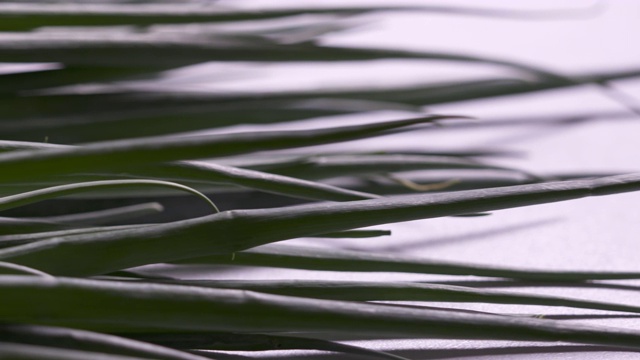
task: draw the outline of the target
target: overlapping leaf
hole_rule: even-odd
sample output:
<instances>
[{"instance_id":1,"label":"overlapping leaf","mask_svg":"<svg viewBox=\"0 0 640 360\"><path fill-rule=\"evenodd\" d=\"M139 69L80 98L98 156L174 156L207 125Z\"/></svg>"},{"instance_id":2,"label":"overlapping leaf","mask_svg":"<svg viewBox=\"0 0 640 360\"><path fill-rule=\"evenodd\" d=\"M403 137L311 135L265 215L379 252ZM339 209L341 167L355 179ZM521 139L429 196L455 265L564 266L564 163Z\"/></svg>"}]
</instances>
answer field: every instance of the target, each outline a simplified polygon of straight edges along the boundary
<instances>
[{"instance_id":1,"label":"overlapping leaf","mask_svg":"<svg viewBox=\"0 0 640 360\"><path fill-rule=\"evenodd\" d=\"M177 260L206 255L230 253L265 244L298 237L351 229L380 224L480 212L575 199L591 196L605 195L640 190L640 177L637 173L590 180L579 180L414 196L396 197L332 204L313 204L272 209L226 211L210 216L149 227L51 239L6 249L0 251L0 260L31 266L53 274L70 275L87 275L100 274L140 265ZM100 253L99 260L84 254L96 254L98 248Z\"/></svg>"}]
</instances>

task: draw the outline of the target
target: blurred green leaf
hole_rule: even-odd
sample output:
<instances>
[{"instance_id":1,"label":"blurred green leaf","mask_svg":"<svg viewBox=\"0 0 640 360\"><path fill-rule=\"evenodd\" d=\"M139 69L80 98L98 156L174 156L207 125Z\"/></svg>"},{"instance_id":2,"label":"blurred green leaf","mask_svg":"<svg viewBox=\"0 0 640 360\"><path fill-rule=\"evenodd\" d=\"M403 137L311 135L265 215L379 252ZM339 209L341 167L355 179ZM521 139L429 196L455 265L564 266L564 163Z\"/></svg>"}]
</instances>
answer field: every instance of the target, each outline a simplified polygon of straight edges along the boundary
<instances>
[{"instance_id":1,"label":"blurred green leaf","mask_svg":"<svg viewBox=\"0 0 640 360\"><path fill-rule=\"evenodd\" d=\"M372 124L311 130L260 132L248 132L229 134L190 136L171 136L96 143L78 147L68 147L55 149L13 152L0 155L0 165L4 170L0 177L0 181L8 181L32 179L45 175L49 176L87 172L92 170L120 168L156 162L231 155L263 150L283 149L343 141L371 136L384 131L452 117L432 115L423 117Z\"/></svg>"}]
</instances>

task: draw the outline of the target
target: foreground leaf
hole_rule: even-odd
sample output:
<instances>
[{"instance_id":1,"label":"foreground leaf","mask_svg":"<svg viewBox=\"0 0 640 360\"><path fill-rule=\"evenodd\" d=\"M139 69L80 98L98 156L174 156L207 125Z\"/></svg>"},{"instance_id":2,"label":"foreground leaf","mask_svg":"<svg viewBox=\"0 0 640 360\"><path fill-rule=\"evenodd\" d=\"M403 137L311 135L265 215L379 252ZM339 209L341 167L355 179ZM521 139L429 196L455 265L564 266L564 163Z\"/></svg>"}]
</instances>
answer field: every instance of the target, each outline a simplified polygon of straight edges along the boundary
<instances>
[{"instance_id":1,"label":"foreground leaf","mask_svg":"<svg viewBox=\"0 0 640 360\"><path fill-rule=\"evenodd\" d=\"M306 199L332 201L349 201L376 198L377 195L341 188L316 182L308 181L289 176L280 175L216 164L211 162L191 161L180 161L167 164L159 164L154 166L140 167L129 171L130 176L163 179L179 181L192 181L206 183L223 183L283 195Z\"/></svg>"},{"instance_id":2,"label":"foreground leaf","mask_svg":"<svg viewBox=\"0 0 640 360\"><path fill-rule=\"evenodd\" d=\"M0 74L0 94L15 94L34 90L89 83L130 79L134 78L138 80L142 79L149 80L158 77L157 71L168 70L155 68L151 69L144 67L109 67L89 66L66 66L62 68L46 69L38 71L4 74ZM17 104L18 108L13 110L18 110L20 101L19 98L12 98Z\"/></svg>"},{"instance_id":3,"label":"foreground leaf","mask_svg":"<svg viewBox=\"0 0 640 360\"><path fill-rule=\"evenodd\" d=\"M100 225L134 219L134 218L158 213L163 211L164 207L158 203L144 203L133 205L120 207L74 214L68 214L55 216L39 217L23 217L24 220L48 221L50 222L84 226L89 225ZM0 240L0 246L2 246L2 240Z\"/></svg>"},{"instance_id":4,"label":"foreground leaf","mask_svg":"<svg viewBox=\"0 0 640 360\"><path fill-rule=\"evenodd\" d=\"M341 188L325 184L284 176L201 161L180 161L170 163L141 166L112 173L101 171L100 175L108 177L116 177L153 178L162 180L181 181L210 184L223 183L288 196L306 199L332 201L346 201L376 198L376 195ZM47 144L30 142L0 141L0 147L4 145L5 151L18 150L72 149L72 146ZM95 176L76 174L57 179L59 181L76 183L80 181L95 180Z\"/></svg>"},{"instance_id":5,"label":"foreground leaf","mask_svg":"<svg viewBox=\"0 0 640 360\"><path fill-rule=\"evenodd\" d=\"M294 336L287 336L256 334L247 334L216 332L196 333L183 333L160 333L138 334L126 334L132 338L177 348L224 350L257 351L292 349L303 349L329 351L363 356L369 358L407 360L406 358L379 351L370 350L355 346L338 343L338 342Z\"/></svg>"},{"instance_id":6,"label":"foreground leaf","mask_svg":"<svg viewBox=\"0 0 640 360\"><path fill-rule=\"evenodd\" d=\"M4 295L0 300L0 319L6 322L30 322L36 324L79 327L129 333L153 329L157 331L225 331L238 332L327 331L333 334L357 334L386 337L412 336L445 338L494 339L536 341L562 341L617 346L640 350L640 331L587 326L555 321L422 308L412 308L387 305L301 298L227 289L208 289L173 285L135 284L124 282L88 280L68 278L45 279L32 276L1 276L0 287Z\"/></svg>"},{"instance_id":7,"label":"foreground leaf","mask_svg":"<svg viewBox=\"0 0 640 360\"><path fill-rule=\"evenodd\" d=\"M388 223L481 212L562 201L592 196L607 195L640 190L640 174L631 174L588 180L578 180L446 193L403 196L333 204L324 203L271 209L227 211L200 218L140 228L58 238L0 250L0 260L8 261L33 267L53 274L68 275L86 275L101 274L141 265L179 260L212 254L230 253L269 243L294 238ZM629 273L616 278L635 278L639 274ZM93 255L100 252L99 259Z\"/></svg>"},{"instance_id":8,"label":"foreground leaf","mask_svg":"<svg viewBox=\"0 0 640 360\"><path fill-rule=\"evenodd\" d=\"M55 222L44 220L31 220L22 218L0 217L0 234L20 234L25 233L61 230L70 228L70 226L66 224L55 223Z\"/></svg>"},{"instance_id":9,"label":"foreground leaf","mask_svg":"<svg viewBox=\"0 0 640 360\"><path fill-rule=\"evenodd\" d=\"M424 84L393 88L369 88L358 90L354 89L315 91L311 94L302 93L294 94L286 94L290 97L307 97L311 95L318 97L341 97L393 102L414 105L430 105L495 97L529 93L594 83L600 83L626 79L640 76L640 69L631 69L588 74L574 77L572 82L547 77L543 79L533 80L523 80L515 78L500 78L485 80L459 81L441 84Z\"/></svg>"},{"instance_id":10,"label":"foreground leaf","mask_svg":"<svg viewBox=\"0 0 640 360\"><path fill-rule=\"evenodd\" d=\"M89 359L96 360L153 360L147 357L144 358L100 353L50 347L29 345L19 344L1 341L0 344L0 355L3 359L28 360L85 360Z\"/></svg>"},{"instance_id":11,"label":"foreground leaf","mask_svg":"<svg viewBox=\"0 0 640 360\"><path fill-rule=\"evenodd\" d=\"M59 350L52 349L67 349L71 351L85 351L95 353L169 360L205 360L206 358L162 346L111 335L75 329L21 324L1 324L0 329L0 337L2 341L34 346L34 350L40 347L50 347L54 353Z\"/></svg>"},{"instance_id":12,"label":"foreground leaf","mask_svg":"<svg viewBox=\"0 0 640 360\"><path fill-rule=\"evenodd\" d=\"M283 149L330 143L367 137L389 130L444 119L452 116L431 116L363 125L311 130L258 132L249 132L230 134L190 136L171 136L95 143L79 147L70 147L42 150L12 152L0 155L0 165L3 169L0 180L4 182L39 178L44 175L51 176L127 167L156 162L231 155L263 150Z\"/></svg>"},{"instance_id":13,"label":"foreground leaf","mask_svg":"<svg viewBox=\"0 0 640 360\"><path fill-rule=\"evenodd\" d=\"M406 111L416 111L415 106L405 104L425 105L547 90L557 88L618 80L639 76L639 71L630 70L574 77L574 83L547 78L534 81L522 81L515 79L473 81L431 85L415 85L403 88L369 88L361 90L344 89L297 92L232 94L122 92L120 88L113 89L116 93L87 94L83 93L31 96L1 100L0 114L6 119L0 124L0 133L8 139L36 141L48 136L59 143L78 143L145 136L149 136L234 125L240 122L261 124L296 120L325 115L391 109ZM4 75L0 85L11 81ZM476 123L480 127L487 122ZM127 128L126 132L117 130Z\"/></svg>"},{"instance_id":14,"label":"foreground leaf","mask_svg":"<svg viewBox=\"0 0 640 360\"><path fill-rule=\"evenodd\" d=\"M91 191L99 189L110 189L124 187L166 187L190 193L204 200L218 213L218 209L208 197L196 190L180 184L162 181L152 180L114 180L110 181L106 181L99 181L57 186L4 197L0 198L0 210L5 210L57 197L74 194L81 192Z\"/></svg>"},{"instance_id":15,"label":"foreground leaf","mask_svg":"<svg viewBox=\"0 0 640 360\"><path fill-rule=\"evenodd\" d=\"M344 155L314 156L296 159L279 163L262 164L260 168L270 172L293 177L301 177L309 179L321 179L333 177L405 171L447 169L483 169L517 171L502 167L486 164L473 160L457 157L414 155L394 155L381 154L379 155Z\"/></svg>"},{"instance_id":16,"label":"foreground leaf","mask_svg":"<svg viewBox=\"0 0 640 360\"><path fill-rule=\"evenodd\" d=\"M50 277L50 275L38 270L34 269L21 265L5 262L0 262L0 275L28 275L45 276Z\"/></svg>"},{"instance_id":17,"label":"foreground leaf","mask_svg":"<svg viewBox=\"0 0 640 360\"><path fill-rule=\"evenodd\" d=\"M593 280L628 279L640 279L640 272L577 271L560 271L512 268L469 264L426 259L408 256L381 254L373 254L367 252L276 244L272 244L268 246L227 254L211 255L177 261L174 263L183 264L201 264L272 267L298 269L328 271L383 272L392 272L434 274L490 277L549 282L571 282Z\"/></svg>"},{"instance_id":18,"label":"foreground leaf","mask_svg":"<svg viewBox=\"0 0 640 360\"><path fill-rule=\"evenodd\" d=\"M266 100L256 99L228 99L229 95L221 95L202 93L178 93L121 91L117 93L79 94L59 94L0 99L0 105L7 105L0 112L0 116L7 118L0 125L0 132L7 139L37 141L49 136L51 141L59 143L81 143L148 136L155 136L226 127L241 124L272 124L324 116L387 110L409 111L420 116L420 109L409 105L364 100L332 99L293 100L287 99Z\"/></svg>"},{"instance_id":19,"label":"foreground leaf","mask_svg":"<svg viewBox=\"0 0 640 360\"><path fill-rule=\"evenodd\" d=\"M0 248L4 248L13 246L26 244L56 237L66 237L74 235L113 231L117 230L139 228L145 226L155 226L152 224L144 224L140 225L125 225L115 226L93 227L76 229L40 232L22 234L6 235L0 236ZM351 230L321 234L314 236L320 238L367 238L385 236L391 235L391 231L385 230Z\"/></svg>"},{"instance_id":20,"label":"foreground leaf","mask_svg":"<svg viewBox=\"0 0 640 360\"><path fill-rule=\"evenodd\" d=\"M226 289L241 289L281 295L335 300L358 301L417 301L440 302L467 302L556 306L635 313L640 313L640 306L636 306L585 300L564 297L514 293L503 291L478 289L467 287L438 284L407 282L333 281L301 280L262 280L258 281L246 280L159 280L155 282L182 285Z\"/></svg>"},{"instance_id":21,"label":"foreground leaf","mask_svg":"<svg viewBox=\"0 0 640 360\"><path fill-rule=\"evenodd\" d=\"M357 14L375 11L391 11L395 10L432 12L479 16L530 19L564 18L593 12L594 7L588 7L569 9L565 8L533 11L506 10L502 9L429 5L421 6L381 6L313 7L297 4L293 6L269 8L252 8L232 7L215 4L208 5L188 3L176 5L172 4L111 4L107 3L87 4L67 4L27 3L9 3L0 5L0 30L5 31L25 30L45 26L70 26L147 25L163 23L177 23L239 21L254 20L317 13L344 14Z\"/></svg>"},{"instance_id":22,"label":"foreground leaf","mask_svg":"<svg viewBox=\"0 0 640 360\"><path fill-rule=\"evenodd\" d=\"M131 33L110 32L106 33L94 32L77 33L73 32L33 32L29 33L0 33L0 56L7 62L55 62L73 66L130 67L158 67L162 69L173 66L177 67L210 61L287 61L332 61L372 60L396 58L401 59L417 59L486 64L504 67L532 76L536 79L548 79L575 85L575 80L550 71L523 63L488 57L453 53L410 51L370 48L356 48L329 46L318 46L312 43L282 45L258 37L225 35L211 36L193 36L177 34Z\"/></svg>"}]
</instances>

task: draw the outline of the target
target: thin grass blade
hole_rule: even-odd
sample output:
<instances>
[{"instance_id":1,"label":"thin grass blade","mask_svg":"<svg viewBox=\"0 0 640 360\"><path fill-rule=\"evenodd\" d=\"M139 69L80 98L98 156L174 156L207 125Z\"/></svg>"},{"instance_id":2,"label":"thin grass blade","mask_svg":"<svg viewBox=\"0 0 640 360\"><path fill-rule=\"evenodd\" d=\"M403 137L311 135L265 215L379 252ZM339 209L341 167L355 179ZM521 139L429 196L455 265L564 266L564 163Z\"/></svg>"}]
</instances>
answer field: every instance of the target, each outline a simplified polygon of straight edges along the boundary
<instances>
[{"instance_id":1,"label":"thin grass blade","mask_svg":"<svg viewBox=\"0 0 640 360\"><path fill-rule=\"evenodd\" d=\"M28 220L47 221L80 226L93 225L102 225L116 223L125 220L129 220L144 216L155 214L162 212L164 208L160 203L154 202L152 203L146 203L127 206L87 212L75 214L68 214L55 216L39 217L24 217L22 218ZM0 246L2 246L2 240L0 240Z\"/></svg>"},{"instance_id":2,"label":"thin grass blade","mask_svg":"<svg viewBox=\"0 0 640 360\"><path fill-rule=\"evenodd\" d=\"M359 100L338 99L277 101L247 100L228 103L217 96L190 94L183 95L171 94L150 94L131 92L117 97L112 94L66 96L62 95L48 96L33 96L4 100L0 99L0 103L10 103L12 107L5 111L7 119L0 125L0 131L6 139L37 141L48 135L52 141L60 143L78 143L181 133L236 125L240 123L253 124L263 124L278 123L321 116L336 115L383 110L410 111L419 116L418 108L400 104ZM48 107L63 107L63 111Z\"/></svg>"},{"instance_id":3,"label":"thin grass blade","mask_svg":"<svg viewBox=\"0 0 640 360\"><path fill-rule=\"evenodd\" d=\"M518 171L488 164L477 161L458 157L407 155L391 155L381 154L379 155L347 155L313 156L279 164L271 163L266 170L262 164L263 170L286 176L311 179L324 179L334 177L385 173L392 172L422 170L461 169L480 169Z\"/></svg>"},{"instance_id":4,"label":"thin grass blade","mask_svg":"<svg viewBox=\"0 0 640 360\"><path fill-rule=\"evenodd\" d=\"M25 93L31 91L72 85L111 81L127 80L131 79L142 80L150 80L158 77L157 72L168 69L156 68L150 69L143 67L110 67L90 66L67 66L60 68L38 71L4 74L0 74L0 94L10 95L9 94Z\"/></svg>"},{"instance_id":5,"label":"thin grass blade","mask_svg":"<svg viewBox=\"0 0 640 360\"><path fill-rule=\"evenodd\" d=\"M262 150L283 149L330 143L368 137L384 131L438 120L451 118L451 116L428 116L423 117L372 124L312 130L260 132L249 132L229 134L176 137L172 136L96 143L80 147L16 152L0 154L0 165L3 169L0 180L4 182L37 178L45 174L49 176L86 172L165 161L222 156Z\"/></svg>"},{"instance_id":6,"label":"thin grass blade","mask_svg":"<svg viewBox=\"0 0 640 360\"><path fill-rule=\"evenodd\" d=\"M0 248L4 248L13 246L26 244L41 240L58 237L64 237L72 235L84 234L109 231L126 229L145 226L151 226L148 224L144 224L142 225L125 225L115 226L93 227L66 230L46 231L19 234L5 235L0 235Z\"/></svg>"},{"instance_id":7,"label":"thin grass blade","mask_svg":"<svg viewBox=\"0 0 640 360\"><path fill-rule=\"evenodd\" d=\"M380 351L376 351L332 341L302 337L258 334L248 334L213 332L204 333L168 333L146 334L128 334L133 338L145 341L178 348L222 350L259 351L290 349L303 349L327 351L363 356L369 358L407 360L406 358Z\"/></svg>"},{"instance_id":8,"label":"thin grass blade","mask_svg":"<svg viewBox=\"0 0 640 360\"><path fill-rule=\"evenodd\" d=\"M0 336L4 342L9 342L30 345L95 353L168 360L205 360L206 358L170 348L148 343L111 335L82 330L66 328L20 324L1 324L0 329Z\"/></svg>"},{"instance_id":9,"label":"thin grass blade","mask_svg":"<svg viewBox=\"0 0 640 360\"><path fill-rule=\"evenodd\" d=\"M0 275L32 275L50 277L52 276L36 269L21 265L7 262L0 262Z\"/></svg>"},{"instance_id":10,"label":"thin grass blade","mask_svg":"<svg viewBox=\"0 0 640 360\"><path fill-rule=\"evenodd\" d=\"M153 360L153 358L146 357L144 358L109 354L56 348L7 342L2 341L0 344L0 355L3 359L22 360L85 360L89 359L96 360Z\"/></svg>"},{"instance_id":11,"label":"thin grass blade","mask_svg":"<svg viewBox=\"0 0 640 360\"><path fill-rule=\"evenodd\" d=\"M259 190L271 193L305 199L331 201L348 201L377 198L377 195L345 189L325 184L299 179L292 177L221 165L210 162L194 161L181 161L171 163L145 167L139 167L129 172L130 176L179 181L200 182L209 184L214 183L221 183Z\"/></svg>"},{"instance_id":12,"label":"thin grass blade","mask_svg":"<svg viewBox=\"0 0 640 360\"><path fill-rule=\"evenodd\" d=\"M214 184L219 183L228 184L288 196L306 199L330 201L346 201L376 198L376 195L350 190L315 182L284 176L217 164L211 162L193 161L180 161L177 162L147 166L140 166L111 174L107 173L102 174L107 177L117 177L151 178L181 182ZM7 151L11 149L69 149L73 147L62 145L56 145L39 143L6 141L0 143L0 147L4 144ZM78 175L61 177L59 181L78 183ZM80 176L80 181L95 180L92 176Z\"/></svg>"},{"instance_id":13,"label":"thin grass blade","mask_svg":"<svg viewBox=\"0 0 640 360\"><path fill-rule=\"evenodd\" d=\"M164 23L218 22L225 21L241 21L265 19L305 14L322 13L351 15L370 12L389 11L421 11L426 12L502 18L512 18L536 20L562 18L592 14L598 8L594 6L575 8L567 8L527 11L507 10L501 9L429 5L423 6L375 6L313 7L305 6L273 8L255 8L222 6L213 4L207 6L188 4L122 4L112 5L107 3L99 4L74 4L22 3L9 3L0 5L1 22L0 31L26 30L44 26L91 26L134 25L141 26Z\"/></svg>"},{"instance_id":14,"label":"thin grass blade","mask_svg":"<svg viewBox=\"0 0 640 360\"><path fill-rule=\"evenodd\" d=\"M640 278L640 272L577 271L561 271L530 269L523 269L450 262L398 255L376 254L358 251L337 249L329 249L279 244L273 244L268 246L227 254L212 255L178 261L175 263L182 264L204 264L271 267L327 271L384 272L416 273L504 278L549 282L578 282L591 280L636 279Z\"/></svg>"},{"instance_id":15,"label":"thin grass blade","mask_svg":"<svg viewBox=\"0 0 640 360\"><path fill-rule=\"evenodd\" d=\"M161 280L156 282L183 285L227 289L240 289L282 295L311 298L352 301L415 301L438 302L467 302L554 306L635 313L640 313L640 306L626 305L607 302L592 301L565 297L530 294L512 293L505 291L478 289L467 287L437 284L402 282L366 282L344 281L296 280L263 280L259 281L245 280L184 280L168 281Z\"/></svg>"},{"instance_id":16,"label":"thin grass blade","mask_svg":"<svg viewBox=\"0 0 640 360\"><path fill-rule=\"evenodd\" d=\"M445 338L492 339L535 341L561 341L616 346L640 350L640 332L634 330L587 326L551 320L511 317L473 313L332 300L309 299L236 290L210 289L172 285L146 284L66 278L46 279L34 276L1 276L0 288L5 295L0 298L0 319L6 322L31 322L35 324L101 329L105 331L128 332L155 330L255 332L289 331L329 331L333 334L358 334L387 337L410 336Z\"/></svg>"},{"instance_id":17,"label":"thin grass blade","mask_svg":"<svg viewBox=\"0 0 640 360\"><path fill-rule=\"evenodd\" d=\"M166 187L190 193L204 200L213 208L214 212L218 212L217 207L208 197L196 190L180 184L163 181L151 180L114 180L110 181L97 181L58 186L47 188L0 198L0 210L5 210L57 197L74 194L81 192L91 191L99 189L110 189L124 187Z\"/></svg>"},{"instance_id":18,"label":"thin grass blade","mask_svg":"<svg viewBox=\"0 0 640 360\"><path fill-rule=\"evenodd\" d=\"M4 217L0 217L0 235L11 234L19 234L36 232L41 231L50 231L61 230L70 228L70 225L56 223L44 220L29 220L21 218Z\"/></svg>"},{"instance_id":19,"label":"thin grass blade","mask_svg":"<svg viewBox=\"0 0 640 360\"><path fill-rule=\"evenodd\" d=\"M227 211L204 217L136 229L72 236L62 239L47 240L0 250L0 260L8 261L26 265L54 274L67 275L96 275L151 263L166 262L216 254L227 254L270 243L294 238L388 223L488 211L577 199L592 196L600 196L640 190L640 174L629 174L588 180L577 180L446 193L405 196L331 204L321 203L271 209ZM627 273L625 278L635 278L639 274ZM95 258L96 249L100 249L100 259ZM526 270L520 273L526 276Z\"/></svg>"}]
</instances>

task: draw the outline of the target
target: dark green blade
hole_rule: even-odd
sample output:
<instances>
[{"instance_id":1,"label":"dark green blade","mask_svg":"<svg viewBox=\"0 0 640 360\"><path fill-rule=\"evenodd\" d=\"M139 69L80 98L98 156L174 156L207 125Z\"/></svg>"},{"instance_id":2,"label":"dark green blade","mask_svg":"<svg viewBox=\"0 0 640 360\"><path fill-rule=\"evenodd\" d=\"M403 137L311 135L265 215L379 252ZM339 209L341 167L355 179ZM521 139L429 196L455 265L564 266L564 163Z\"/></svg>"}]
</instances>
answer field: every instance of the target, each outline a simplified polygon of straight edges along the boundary
<instances>
[{"instance_id":1,"label":"dark green blade","mask_svg":"<svg viewBox=\"0 0 640 360\"><path fill-rule=\"evenodd\" d=\"M21 265L5 262L0 262L0 275L30 275L50 277L52 276L50 275L38 270Z\"/></svg>"},{"instance_id":2,"label":"dark green blade","mask_svg":"<svg viewBox=\"0 0 640 360\"><path fill-rule=\"evenodd\" d=\"M206 358L166 347L116 336L75 329L22 324L1 324L0 329L0 336L3 342L10 342L20 344L47 347L54 349L66 349L74 351L85 351L95 353L168 360L205 360Z\"/></svg>"},{"instance_id":3,"label":"dark green blade","mask_svg":"<svg viewBox=\"0 0 640 360\"><path fill-rule=\"evenodd\" d=\"M343 14L347 15L378 11L420 11L436 13L449 13L461 15L506 18L530 19L534 20L564 18L594 13L595 6L570 9L565 8L536 11L519 11L490 8L459 7L451 6L382 6L310 7L298 4L277 8L246 8L215 4L204 6L200 3L170 4L115 4L103 3L78 5L74 4L51 4L34 2L0 4L0 31L26 30L44 26L89 26L134 25L141 26L164 23L187 23L255 20L316 13Z\"/></svg>"},{"instance_id":4,"label":"dark green blade","mask_svg":"<svg viewBox=\"0 0 640 360\"><path fill-rule=\"evenodd\" d=\"M275 332L310 331L327 331L335 335L356 333L364 335L387 337L410 336L448 338L520 340L531 341L562 341L617 346L640 350L640 332L633 330L587 326L551 320L513 317L458 311L329 300L310 299L225 289L208 289L182 286L65 278L47 279L35 276L8 276L0 276L0 289L4 295L0 300L0 319L6 322L29 322L34 324L88 328L114 332L185 331Z\"/></svg>"},{"instance_id":5,"label":"dark green blade","mask_svg":"<svg viewBox=\"0 0 640 360\"><path fill-rule=\"evenodd\" d=\"M0 342L0 355L3 359L22 360L85 360L89 359L100 360L151 360L154 358L144 357L134 357L92 352L67 349L62 349L51 347L28 345L18 343L4 342Z\"/></svg>"},{"instance_id":6,"label":"dark green blade","mask_svg":"<svg viewBox=\"0 0 640 360\"><path fill-rule=\"evenodd\" d=\"M45 138L57 143L74 143L162 135L217 128L242 124L265 124L278 123L323 116L386 110L410 111L418 116L423 115L415 108L404 105L357 100L328 99L321 101L271 101L251 100L228 103L213 96L197 96L155 95L131 93L116 100L112 94L99 95L61 96L42 96L0 100L0 103L11 104L5 109L7 119L0 125L0 132L7 139L16 139L25 141L40 141ZM59 111L60 106L65 110Z\"/></svg>"},{"instance_id":7,"label":"dark green blade","mask_svg":"<svg viewBox=\"0 0 640 360\"><path fill-rule=\"evenodd\" d=\"M52 179L52 181L65 184L83 181L102 180L125 177L130 177L146 179L151 178L175 181L192 184L228 184L288 196L306 199L332 201L346 201L376 198L376 195L344 189L325 184L251 170L216 164L211 162L187 161L179 161L170 163L136 167L118 171L113 173L103 172L99 174L71 175ZM59 149L73 149L69 146L26 142L0 141L0 148L6 151ZM32 188L39 185L22 183L14 185L17 190L23 185ZM12 184L4 184L3 190L10 192Z\"/></svg>"},{"instance_id":8,"label":"dark green blade","mask_svg":"<svg viewBox=\"0 0 640 360\"><path fill-rule=\"evenodd\" d=\"M464 169L504 170L518 172L507 168L487 164L474 160L457 157L414 155L344 155L314 156L286 161L280 164L274 163L259 167L265 171L293 177L311 179L324 179L334 177L373 174L382 174L390 172L395 172L421 170Z\"/></svg>"},{"instance_id":9,"label":"dark green blade","mask_svg":"<svg viewBox=\"0 0 640 360\"><path fill-rule=\"evenodd\" d=\"M467 287L437 284L407 282L355 281L292 280L174 280L158 280L157 283L164 283L191 286L226 289L241 289L281 295L335 300L356 301L416 301L439 302L467 302L532 305L555 306L634 313L640 313L640 306L627 305L608 302L592 301L565 297L520 293L514 293L506 291L479 289Z\"/></svg>"},{"instance_id":10,"label":"dark green blade","mask_svg":"<svg viewBox=\"0 0 640 360\"><path fill-rule=\"evenodd\" d=\"M576 77L576 84L550 79L524 82L515 80L488 80L456 83L451 85L427 85L404 88L388 88L357 90L314 91L297 93L252 94L248 95L234 94L158 93L130 92L111 94L75 94L48 96L34 96L0 99L0 115L5 119L0 125L0 133L7 139L39 141L49 136L53 142L70 143L154 135L220 127L240 123L267 123L282 122L324 115L391 109L415 112L415 107L399 104L425 105L547 90L586 83L595 83L637 77L640 73L632 70ZM127 132L113 130L127 127ZM485 122L478 122L477 126L483 126ZM28 76L20 73L14 76Z\"/></svg>"},{"instance_id":11,"label":"dark green blade","mask_svg":"<svg viewBox=\"0 0 640 360\"><path fill-rule=\"evenodd\" d=\"M169 188L189 193L198 197L208 203L215 212L219 212L214 203L205 195L196 190L180 184L170 182L153 180L107 180L105 181L100 181L76 183L51 187L13 195L0 198L0 211L9 209L21 206L58 197L100 189L109 189L125 187L158 187Z\"/></svg>"},{"instance_id":12,"label":"dark green blade","mask_svg":"<svg viewBox=\"0 0 640 360\"><path fill-rule=\"evenodd\" d=\"M92 226L116 223L125 220L129 220L162 212L165 208L159 203L153 202L106 209L86 212L77 214L67 214L54 216L38 217L21 217L26 220L45 221L81 226L94 225ZM4 242L0 240L0 248Z\"/></svg>"},{"instance_id":13,"label":"dark green blade","mask_svg":"<svg viewBox=\"0 0 640 360\"><path fill-rule=\"evenodd\" d=\"M340 127L312 130L260 132L249 132L230 134L190 136L179 137L171 136L96 143L78 147L68 147L56 149L15 152L0 154L0 165L3 169L0 180L4 182L38 178L44 175L49 176L78 173L117 168L122 168L155 162L201 158L239 154L263 150L283 149L330 143L368 137L388 130L450 118L450 116L435 116L430 116L365 125Z\"/></svg>"},{"instance_id":14,"label":"dark green blade","mask_svg":"<svg viewBox=\"0 0 640 360\"><path fill-rule=\"evenodd\" d=\"M208 255L230 253L277 241L380 224L488 211L577 199L590 196L599 196L640 190L640 174L631 174L587 180L578 180L446 193L405 196L332 204L323 203L271 209L227 211L206 217L141 228L67 237L63 240L55 239L0 250L0 260L8 261L33 267L53 274L76 275L101 274L146 264L172 261ZM627 274L616 274L617 278L637 278L637 272ZM99 259L91 255L100 253Z\"/></svg>"},{"instance_id":15,"label":"dark green blade","mask_svg":"<svg viewBox=\"0 0 640 360\"><path fill-rule=\"evenodd\" d=\"M640 278L640 272L557 271L549 270L523 269L488 266L424 259L398 255L376 254L358 251L274 244L264 247L227 254L212 255L178 261L177 264L204 264L272 267L313 270L369 272L393 272L492 277L525 280L551 282L571 282L592 280L623 279L635 279Z\"/></svg>"},{"instance_id":16,"label":"dark green blade","mask_svg":"<svg viewBox=\"0 0 640 360\"><path fill-rule=\"evenodd\" d=\"M133 68L123 67L103 67L86 65L88 66L68 67L39 71L5 74L0 75L0 95L10 96L18 93L41 89L105 81L111 81L135 79L139 80L143 79L148 80L158 77L157 72L163 69L151 69L144 67ZM20 100L12 96L12 101L18 102Z\"/></svg>"},{"instance_id":17,"label":"dark green blade","mask_svg":"<svg viewBox=\"0 0 640 360\"><path fill-rule=\"evenodd\" d=\"M195 333L175 332L172 333L126 334L131 338L177 348L249 351L261 351L291 349L303 349L327 351L362 356L368 358L407 360L406 358L390 354L386 352L370 350L355 346L343 344L337 342L303 337L257 334L249 334L218 332L205 332Z\"/></svg>"}]
</instances>

